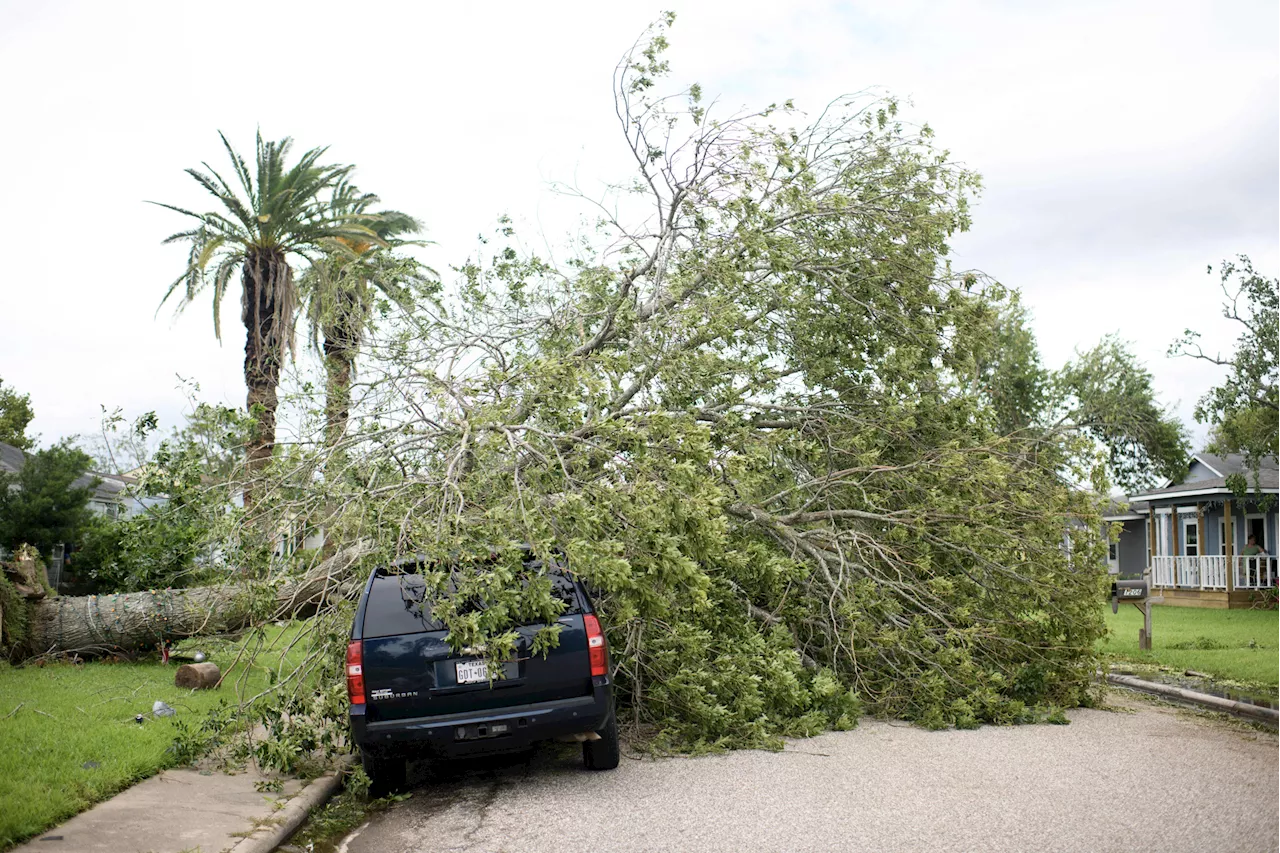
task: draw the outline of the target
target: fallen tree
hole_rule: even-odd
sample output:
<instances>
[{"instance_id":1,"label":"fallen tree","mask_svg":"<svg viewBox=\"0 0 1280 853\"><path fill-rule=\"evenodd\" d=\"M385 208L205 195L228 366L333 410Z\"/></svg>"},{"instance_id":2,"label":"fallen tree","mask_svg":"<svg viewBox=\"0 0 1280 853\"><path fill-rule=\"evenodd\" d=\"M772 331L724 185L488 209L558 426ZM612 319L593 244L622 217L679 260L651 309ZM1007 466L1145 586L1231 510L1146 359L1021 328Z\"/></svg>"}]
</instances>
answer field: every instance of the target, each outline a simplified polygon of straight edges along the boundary
<instances>
[{"instance_id":1,"label":"fallen tree","mask_svg":"<svg viewBox=\"0 0 1280 853\"><path fill-rule=\"evenodd\" d=\"M330 602L353 595L353 567L367 551L367 546L355 543L300 576L234 582L206 587L73 597L34 595L25 600L24 631L10 642L9 655L19 658L72 654L87 657L156 648L187 637L233 632L259 623L309 616Z\"/></svg>"},{"instance_id":2,"label":"fallen tree","mask_svg":"<svg viewBox=\"0 0 1280 853\"><path fill-rule=\"evenodd\" d=\"M520 562L519 544L558 554L596 590L615 656L617 684L630 720L661 742L689 748L772 744L778 736L852 724L864 709L942 726L1035 719L1087 700L1097 658L1106 537L1096 495L1108 492L1108 469L1126 484L1175 468L1185 456L1181 430L1154 401L1149 376L1112 340L1057 373L1042 368L1024 318L1006 289L982 275L951 269L948 240L967 227L976 177L933 147L931 130L902 122L892 100L863 95L840 99L810 123L788 105L720 118L695 87L670 97L654 94L666 73L661 25L617 68L617 116L636 168L635 180L596 209L598 227L561 263L526 253L506 222L508 244L463 266L456 298L427 306L371 341L359 387L362 416L332 454L299 455L302 503L280 503L341 539L368 535L387 557L418 552L439 566L464 558L457 594L433 606L457 645L504 649L511 621L555 614L551 593Z\"/></svg>"},{"instance_id":3,"label":"fallen tree","mask_svg":"<svg viewBox=\"0 0 1280 853\"><path fill-rule=\"evenodd\" d=\"M694 86L677 96L654 95L666 69L661 25L617 68L617 113L637 177L598 211L598 227L559 265L508 245L463 266L455 297L423 305L368 339L346 438L291 447L257 475L253 508L220 521L219 551L281 593L298 581L274 574L269 553L245 536L303 523L335 542L367 542L371 561L420 554L436 595L431 607L457 647L509 648L513 621L546 623L544 642L555 643L558 604L542 571L522 564L523 547L559 556L594 589L609 637L625 718L657 744L690 749L776 745L778 737L852 725L865 710L939 726L1039 719L1085 701L1096 668L1106 539L1096 495L1108 492L1107 468L1132 479L1181 461L1182 435L1154 402L1149 378L1112 340L1057 374L1042 368L1024 318L1004 288L981 275L951 269L949 239L966 228L977 178L932 146L932 131L903 123L892 100L865 95L838 100L811 123L789 106L719 118ZM298 688L302 672L282 676L293 688L269 714L273 733L338 709L346 593L315 598L325 619L307 663L325 686L325 702ZM260 624L281 611L274 596L244 603L233 586L185 592L183 631L233 622ZM74 604L40 633L49 649L96 642L103 620L100 605ZM150 596L113 643L154 630L167 601ZM321 588L347 590L360 573L351 564L326 568ZM313 403L317 436L323 432L324 403Z\"/></svg>"}]
</instances>

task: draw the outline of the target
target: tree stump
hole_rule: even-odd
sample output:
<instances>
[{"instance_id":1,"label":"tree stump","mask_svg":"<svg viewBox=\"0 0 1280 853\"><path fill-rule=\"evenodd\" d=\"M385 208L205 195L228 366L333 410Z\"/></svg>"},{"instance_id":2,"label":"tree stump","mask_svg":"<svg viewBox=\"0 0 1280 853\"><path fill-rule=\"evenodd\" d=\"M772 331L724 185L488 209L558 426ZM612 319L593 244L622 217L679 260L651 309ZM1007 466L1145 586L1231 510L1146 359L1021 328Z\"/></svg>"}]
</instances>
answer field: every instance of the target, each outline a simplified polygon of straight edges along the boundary
<instances>
[{"instance_id":1,"label":"tree stump","mask_svg":"<svg viewBox=\"0 0 1280 853\"><path fill-rule=\"evenodd\" d=\"M207 662L203 663L186 664L178 668L175 675L175 685L182 688L197 689L208 689L216 687L221 679L221 672L216 664Z\"/></svg>"}]
</instances>

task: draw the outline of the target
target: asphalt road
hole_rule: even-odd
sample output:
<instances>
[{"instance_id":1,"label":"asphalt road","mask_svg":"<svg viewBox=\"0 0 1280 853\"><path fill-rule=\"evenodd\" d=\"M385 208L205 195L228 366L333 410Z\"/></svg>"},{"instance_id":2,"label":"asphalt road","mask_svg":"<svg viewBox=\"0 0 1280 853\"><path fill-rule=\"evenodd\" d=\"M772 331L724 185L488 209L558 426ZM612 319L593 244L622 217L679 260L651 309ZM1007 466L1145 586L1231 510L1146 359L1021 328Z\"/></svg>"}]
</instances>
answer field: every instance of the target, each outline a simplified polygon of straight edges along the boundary
<instances>
[{"instance_id":1,"label":"asphalt road","mask_svg":"<svg viewBox=\"0 0 1280 853\"><path fill-rule=\"evenodd\" d=\"M866 721L857 730L791 742L783 753L741 752L698 758L625 760L615 772L583 771L576 747L549 747L524 757L444 769L442 777L419 782L411 798L380 814L345 839L339 849L349 853L434 853L438 851L537 853L656 851L980 851L1020 853L1134 851L1237 853L1278 850L1277 738L1275 734L1113 694L1126 711L1071 711L1069 726L987 727L972 731L929 732L903 724Z\"/></svg>"}]
</instances>

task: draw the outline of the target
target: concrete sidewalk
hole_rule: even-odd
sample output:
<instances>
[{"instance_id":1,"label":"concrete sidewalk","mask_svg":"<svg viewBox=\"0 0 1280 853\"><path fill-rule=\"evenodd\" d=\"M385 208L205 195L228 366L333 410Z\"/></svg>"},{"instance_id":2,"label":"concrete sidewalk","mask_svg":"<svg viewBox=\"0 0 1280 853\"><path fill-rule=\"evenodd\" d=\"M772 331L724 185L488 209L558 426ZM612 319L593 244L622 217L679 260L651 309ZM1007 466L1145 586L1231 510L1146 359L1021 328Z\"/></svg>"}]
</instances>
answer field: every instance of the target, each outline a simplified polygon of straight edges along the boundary
<instances>
[{"instance_id":1,"label":"concrete sidewalk","mask_svg":"<svg viewBox=\"0 0 1280 853\"><path fill-rule=\"evenodd\" d=\"M259 826L279 824L286 802L304 788L301 780L285 779L281 793L262 793L254 785L269 778L252 770L229 776L219 771L169 770L144 781L14 849L16 853L216 853L232 849Z\"/></svg>"}]
</instances>

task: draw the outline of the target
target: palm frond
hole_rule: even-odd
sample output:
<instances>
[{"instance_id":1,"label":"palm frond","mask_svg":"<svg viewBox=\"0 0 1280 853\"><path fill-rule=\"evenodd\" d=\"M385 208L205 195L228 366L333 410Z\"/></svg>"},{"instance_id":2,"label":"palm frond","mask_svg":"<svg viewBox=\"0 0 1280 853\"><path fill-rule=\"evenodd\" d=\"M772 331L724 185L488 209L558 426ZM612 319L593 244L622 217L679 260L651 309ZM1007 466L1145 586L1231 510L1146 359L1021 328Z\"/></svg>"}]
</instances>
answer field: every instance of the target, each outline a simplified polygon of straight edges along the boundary
<instances>
[{"instance_id":1,"label":"palm frond","mask_svg":"<svg viewBox=\"0 0 1280 853\"><path fill-rule=\"evenodd\" d=\"M165 203L150 201L145 201L145 203L153 204L197 219L203 219L204 214L200 214L186 209Z\"/></svg>"},{"instance_id":2,"label":"palm frond","mask_svg":"<svg viewBox=\"0 0 1280 853\"><path fill-rule=\"evenodd\" d=\"M214 279L213 310L213 316L216 338L221 342L220 327L220 304L226 292L227 286L234 271L243 263L244 259L242 255L237 255L225 259L217 268Z\"/></svg>"},{"instance_id":3,"label":"palm frond","mask_svg":"<svg viewBox=\"0 0 1280 853\"><path fill-rule=\"evenodd\" d=\"M193 169L186 169L187 173L197 180L207 190L221 201L242 224L245 229L252 229L256 218L251 211L241 202L232 189L216 170L212 169L207 163L201 163L209 170L210 176Z\"/></svg>"},{"instance_id":4,"label":"palm frond","mask_svg":"<svg viewBox=\"0 0 1280 853\"><path fill-rule=\"evenodd\" d=\"M248 169L244 161L231 145L222 132L218 131L219 136L223 143L229 155L246 196L252 199L254 194L252 182Z\"/></svg>"}]
</instances>

